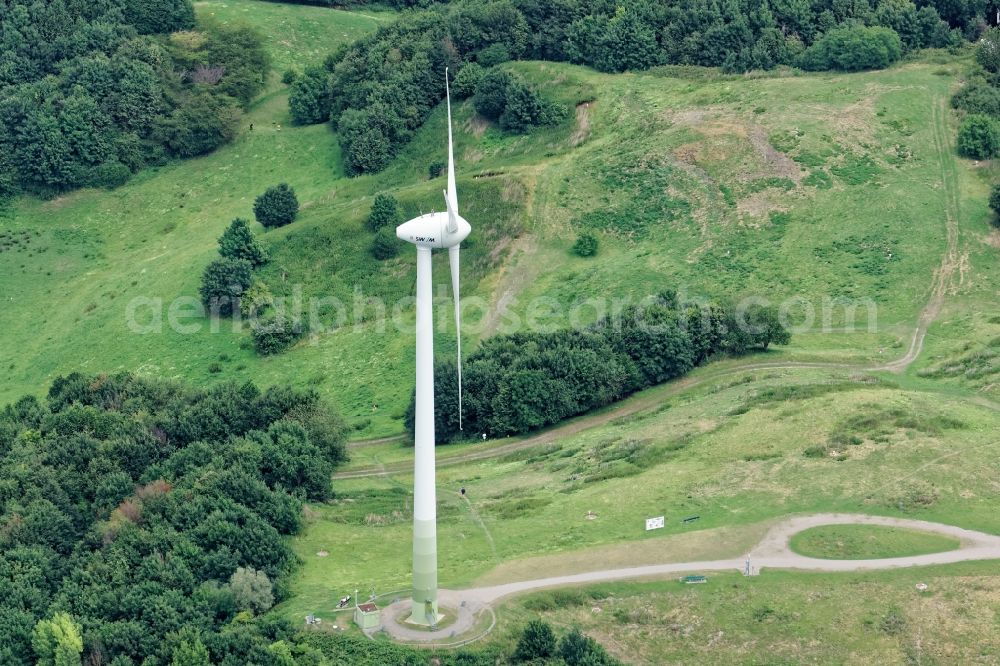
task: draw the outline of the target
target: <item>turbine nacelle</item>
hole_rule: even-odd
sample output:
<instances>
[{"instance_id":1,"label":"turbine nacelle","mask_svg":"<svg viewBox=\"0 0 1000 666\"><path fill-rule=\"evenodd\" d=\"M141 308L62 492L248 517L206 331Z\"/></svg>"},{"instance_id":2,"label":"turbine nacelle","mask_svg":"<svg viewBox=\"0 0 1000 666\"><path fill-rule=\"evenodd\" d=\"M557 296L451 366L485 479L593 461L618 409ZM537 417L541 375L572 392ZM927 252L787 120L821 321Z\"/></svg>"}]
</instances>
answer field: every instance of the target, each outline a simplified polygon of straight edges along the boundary
<instances>
[{"instance_id":1,"label":"turbine nacelle","mask_svg":"<svg viewBox=\"0 0 1000 666\"><path fill-rule=\"evenodd\" d=\"M456 214L457 228L455 232L448 232L450 217L449 212L436 212L422 215L398 226L395 233L399 239L420 247L437 248L450 248L459 245L471 233L471 226L465 219Z\"/></svg>"}]
</instances>

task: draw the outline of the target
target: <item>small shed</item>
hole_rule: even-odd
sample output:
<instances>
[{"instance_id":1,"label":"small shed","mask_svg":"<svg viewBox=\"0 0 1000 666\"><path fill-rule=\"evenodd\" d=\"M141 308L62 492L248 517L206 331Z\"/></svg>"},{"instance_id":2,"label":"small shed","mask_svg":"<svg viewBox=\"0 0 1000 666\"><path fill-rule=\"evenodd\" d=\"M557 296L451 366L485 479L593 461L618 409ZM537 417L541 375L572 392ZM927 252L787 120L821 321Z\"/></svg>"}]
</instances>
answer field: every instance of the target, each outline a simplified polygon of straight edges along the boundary
<instances>
[{"instance_id":1,"label":"small shed","mask_svg":"<svg viewBox=\"0 0 1000 666\"><path fill-rule=\"evenodd\" d=\"M377 628L381 625L380 616L380 611L375 603L365 603L356 606L354 617L355 623L364 631Z\"/></svg>"}]
</instances>

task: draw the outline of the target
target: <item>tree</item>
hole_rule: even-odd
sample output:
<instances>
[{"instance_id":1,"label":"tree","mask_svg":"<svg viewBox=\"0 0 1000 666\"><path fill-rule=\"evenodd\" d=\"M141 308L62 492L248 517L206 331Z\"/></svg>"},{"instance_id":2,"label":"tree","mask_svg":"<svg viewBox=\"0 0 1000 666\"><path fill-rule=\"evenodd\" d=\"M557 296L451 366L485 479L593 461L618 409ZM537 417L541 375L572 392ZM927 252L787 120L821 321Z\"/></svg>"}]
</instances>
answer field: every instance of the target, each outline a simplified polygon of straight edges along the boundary
<instances>
[{"instance_id":1,"label":"tree","mask_svg":"<svg viewBox=\"0 0 1000 666\"><path fill-rule=\"evenodd\" d=\"M272 355L285 350L303 335L304 330L301 322L291 317L281 314L269 315L264 319L255 323L252 329L252 338L255 350L261 355Z\"/></svg>"},{"instance_id":2,"label":"tree","mask_svg":"<svg viewBox=\"0 0 1000 666\"><path fill-rule=\"evenodd\" d=\"M184 640L175 647L172 653L172 660L170 666L211 666L211 663L208 651L200 639L195 635Z\"/></svg>"},{"instance_id":3,"label":"tree","mask_svg":"<svg viewBox=\"0 0 1000 666\"><path fill-rule=\"evenodd\" d=\"M190 0L134 0L124 3L126 18L141 34L166 33L192 29L195 24L195 13Z\"/></svg>"},{"instance_id":4,"label":"tree","mask_svg":"<svg viewBox=\"0 0 1000 666\"><path fill-rule=\"evenodd\" d=\"M37 666L80 666L83 644L80 627L68 613L58 612L50 619L39 620L34 629L32 637L32 643L37 659Z\"/></svg>"},{"instance_id":5,"label":"tree","mask_svg":"<svg viewBox=\"0 0 1000 666\"><path fill-rule=\"evenodd\" d=\"M248 260L254 267L259 266L267 261L267 254L250 229L247 220L240 218L235 218L230 225L219 239L219 253L224 257Z\"/></svg>"},{"instance_id":6,"label":"tree","mask_svg":"<svg viewBox=\"0 0 1000 666\"><path fill-rule=\"evenodd\" d=\"M803 69L816 70L834 69L845 71L857 71L884 68L897 61L902 56L902 45L899 35L891 28L854 25L846 25L827 32L807 49L800 58L799 64Z\"/></svg>"},{"instance_id":7,"label":"tree","mask_svg":"<svg viewBox=\"0 0 1000 666\"><path fill-rule=\"evenodd\" d=\"M463 99L468 98L475 94L476 88L486 70L482 65L476 62L471 62L462 66L454 80L451 86L451 93L458 99Z\"/></svg>"},{"instance_id":8,"label":"tree","mask_svg":"<svg viewBox=\"0 0 1000 666\"><path fill-rule=\"evenodd\" d=\"M1000 217L1000 184L995 184L992 188L989 200L989 207ZM994 218L993 223L996 226L1000 226L1000 218Z\"/></svg>"},{"instance_id":9,"label":"tree","mask_svg":"<svg viewBox=\"0 0 1000 666\"><path fill-rule=\"evenodd\" d=\"M579 629L573 628L559 643L559 654L568 666L597 666L608 663L609 659L603 647L593 639L581 633Z\"/></svg>"},{"instance_id":10,"label":"tree","mask_svg":"<svg viewBox=\"0 0 1000 666\"><path fill-rule=\"evenodd\" d=\"M509 82L506 92L504 110L499 119L499 123L502 129L519 133L526 132L536 126L548 124L556 118L557 114L550 104L521 79L515 77Z\"/></svg>"},{"instance_id":11,"label":"tree","mask_svg":"<svg viewBox=\"0 0 1000 666\"><path fill-rule=\"evenodd\" d=\"M586 231L578 236L572 248L573 253L581 257L590 257L596 255L598 250L598 240L596 236Z\"/></svg>"},{"instance_id":12,"label":"tree","mask_svg":"<svg viewBox=\"0 0 1000 666\"><path fill-rule=\"evenodd\" d=\"M235 136L239 122L240 112L231 98L204 92L194 94L173 112L169 117L157 119L154 128L154 136L165 145L174 155L184 158L197 156L205 154L232 140Z\"/></svg>"},{"instance_id":13,"label":"tree","mask_svg":"<svg viewBox=\"0 0 1000 666\"><path fill-rule=\"evenodd\" d=\"M370 213L367 219L367 226L370 231L376 232L385 227L394 227L400 223L400 214L397 202L394 196L389 193L380 193L375 196Z\"/></svg>"},{"instance_id":14,"label":"tree","mask_svg":"<svg viewBox=\"0 0 1000 666\"><path fill-rule=\"evenodd\" d=\"M249 610L259 614L268 610L274 603L271 583L268 577L264 572L249 568L238 567L230 578L229 585L232 590L237 608L241 610Z\"/></svg>"},{"instance_id":15,"label":"tree","mask_svg":"<svg viewBox=\"0 0 1000 666\"><path fill-rule=\"evenodd\" d=\"M224 257L212 262L207 266L203 274L200 290L202 301L208 311L219 316L228 316L239 309L241 298L253 282L252 271L252 265L247 259Z\"/></svg>"},{"instance_id":16,"label":"tree","mask_svg":"<svg viewBox=\"0 0 1000 666\"><path fill-rule=\"evenodd\" d=\"M513 78L511 74L500 68L493 68L485 72L476 87L473 102L476 111L485 117L494 120L498 120L505 110L507 101L507 90Z\"/></svg>"},{"instance_id":17,"label":"tree","mask_svg":"<svg viewBox=\"0 0 1000 666\"><path fill-rule=\"evenodd\" d=\"M557 645L555 636L550 625L539 619L535 619L528 622L521 635L513 655L514 661L528 661L548 659L555 656Z\"/></svg>"},{"instance_id":18,"label":"tree","mask_svg":"<svg viewBox=\"0 0 1000 666\"><path fill-rule=\"evenodd\" d=\"M750 344L758 346L766 350L770 344L787 345L790 341L790 334L781 322L778 310L772 306L753 305L745 313L744 321Z\"/></svg>"},{"instance_id":19,"label":"tree","mask_svg":"<svg viewBox=\"0 0 1000 666\"><path fill-rule=\"evenodd\" d=\"M996 120L988 116L977 114L970 114L961 121L959 128L957 142L958 153L966 157L982 160L991 158L1000 154L1000 128Z\"/></svg>"},{"instance_id":20,"label":"tree","mask_svg":"<svg viewBox=\"0 0 1000 666\"><path fill-rule=\"evenodd\" d=\"M329 74L326 70L320 67L311 67L306 69L302 75L292 78L289 96L289 109L294 123L301 125L315 124L325 122L329 119L331 106L328 80Z\"/></svg>"},{"instance_id":21,"label":"tree","mask_svg":"<svg viewBox=\"0 0 1000 666\"><path fill-rule=\"evenodd\" d=\"M379 260L387 260L398 256L400 249L400 242L395 233L395 229L388 227L384 227L376 233L371 245L371 252L374 257Z\"/></svg>"},{"instance_id":22,"label":"tree","mask_svg":"<svg viewBox=\"0 0 1000 666\"><path fill-rule=\"evenodd\" d=\"M257 221L266 227L278 227L291 223L296 218L299 207L298 201L293 189L284 182L276 186L270 187L262 194L255 199L253 210Z\"/></svg>"}]
</instances>

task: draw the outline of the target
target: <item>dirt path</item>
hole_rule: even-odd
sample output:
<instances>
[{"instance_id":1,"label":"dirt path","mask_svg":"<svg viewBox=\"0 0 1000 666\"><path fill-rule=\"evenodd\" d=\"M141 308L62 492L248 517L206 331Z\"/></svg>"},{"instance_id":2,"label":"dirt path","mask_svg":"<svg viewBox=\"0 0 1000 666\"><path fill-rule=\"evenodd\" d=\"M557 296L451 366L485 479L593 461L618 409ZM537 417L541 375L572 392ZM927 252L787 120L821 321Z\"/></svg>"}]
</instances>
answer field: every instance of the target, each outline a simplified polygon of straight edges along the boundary
<instances>
[{"instance_id":1,"label":"dirt path","mask_svg":"<svg viewBox=\"0 0 1000 666\"><path fill-rule=\"evenodd\" d=\"M941 264L933 276L930 299L920 314L906 354L899 359L875 369L899 373L904 372L916 359L921 353L928 328L939 315L943 306L945 297L951 287L953 273L961 266L958 250L958 224L959 214L958 175L955 162L952 156L953 149L943 99L934 105L934 141L939 156L942 184L945 200L945 218L947 245Z\"/></svg>"},{"instance_id":2,"label":"dirt path","mask_svg":"<svg viewBox=\"0 0 1000 666\"><path fill-rule=\"evenodd\" d=\"M786 519L772 527L749 555L751 565L755 571L774 568L830 572L852 572L953 563L967 561L1000 559L1000 537L944 524L915 520L858 514L815 514ZM792 536L804 530L820 526L855 524L908 528L959 538L960 546L955 550L915 556L864 560L833 560L810 558L794 553L789 546ZM703 573L717 571L743 571L746 564L745 558L683 562L586 572L463 590L440 590L441 604L463 609L467 618L462 628L472 628L473 617L505 597L546 588L640 578L657 578L670 575ZM389 620L382 627L396 638L408 641L427 642L453 638L458 634L453 627L437 632L415 632ZM410 605L407 599L392 605L397 607L391 615L397 615Z\"/></svg>"}]
</instances>

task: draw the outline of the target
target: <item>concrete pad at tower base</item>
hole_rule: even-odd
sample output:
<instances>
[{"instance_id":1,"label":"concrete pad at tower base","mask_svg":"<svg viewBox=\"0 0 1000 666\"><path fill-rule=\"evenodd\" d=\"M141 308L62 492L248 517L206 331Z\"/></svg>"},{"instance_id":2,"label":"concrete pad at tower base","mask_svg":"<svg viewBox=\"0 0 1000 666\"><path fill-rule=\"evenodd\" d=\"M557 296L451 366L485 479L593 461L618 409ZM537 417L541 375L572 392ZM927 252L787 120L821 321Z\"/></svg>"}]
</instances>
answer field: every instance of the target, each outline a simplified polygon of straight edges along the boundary
<instances>
[{"instance_id":1,"label":"concrete pad at tower base","mask_svg":"<svg viewBox=\"0 0 1000 666\"><path fill-rule=\"evenodd\" d=\"M411 624L417 626L429 627L438 624L445 618L445 614L438 612L434 620L430 621L426 614L416 611L411 611L410 616L404 621L408 624Z\"/></svg>"}]
</instances>

